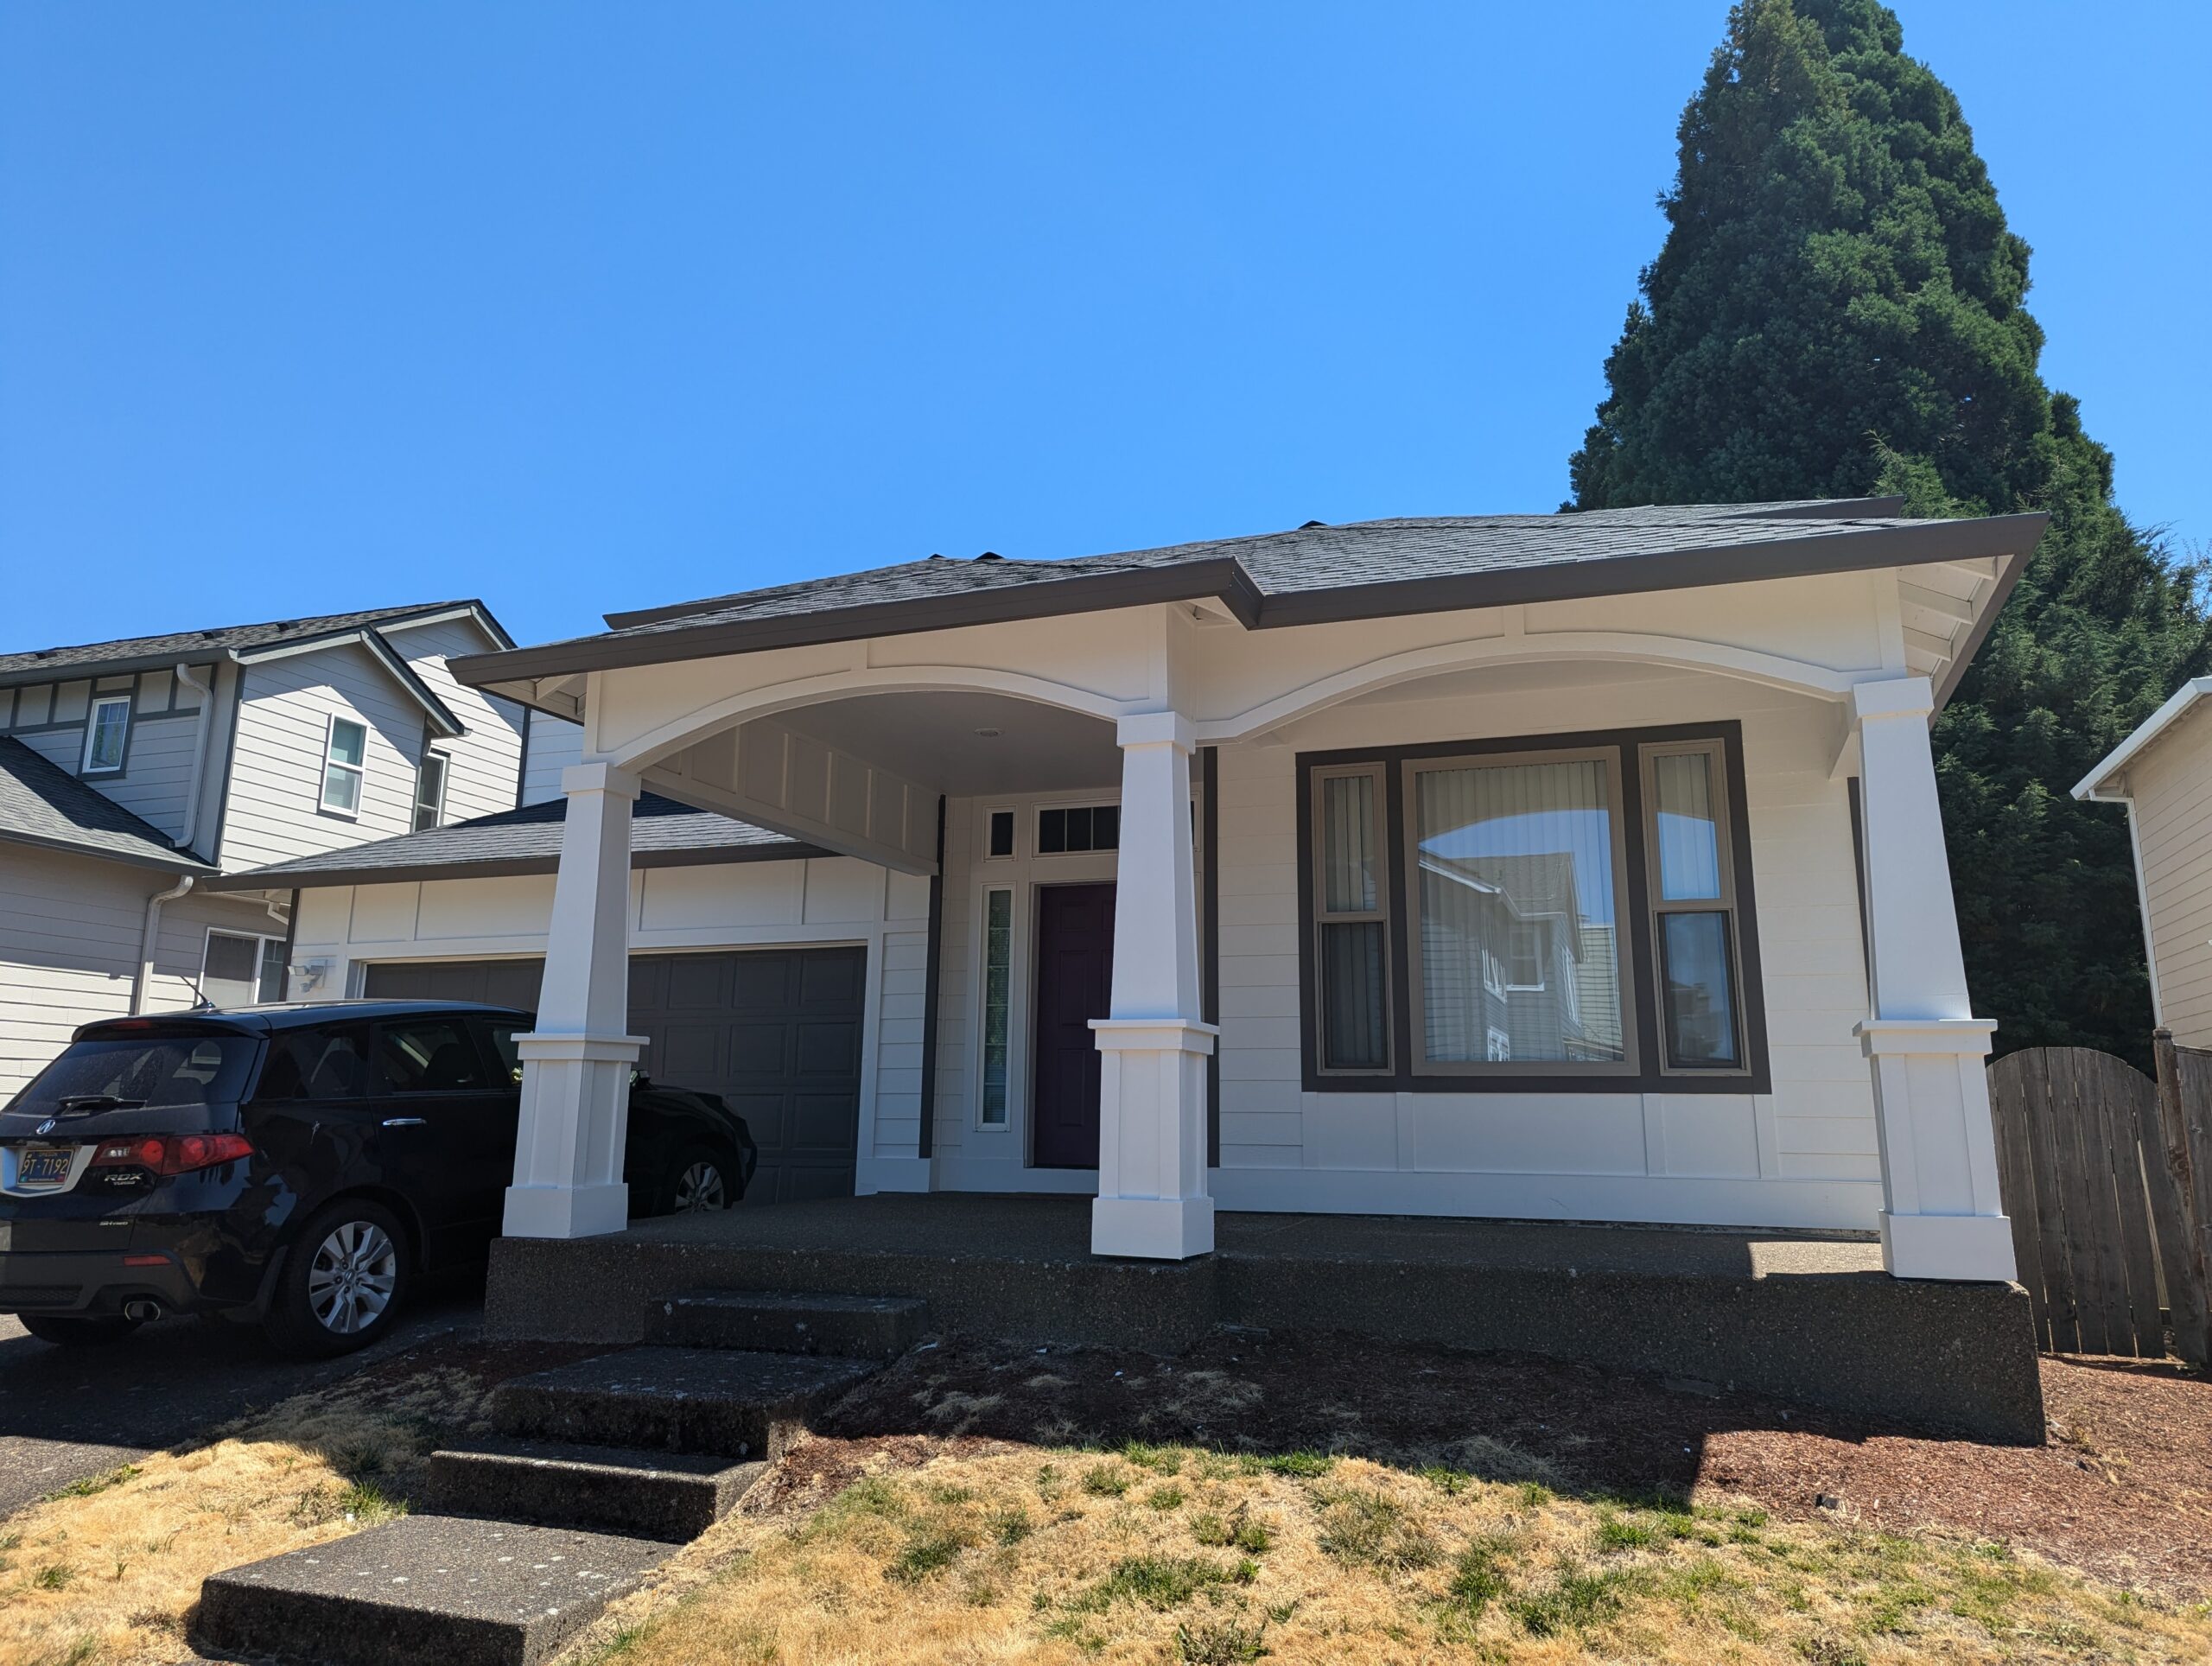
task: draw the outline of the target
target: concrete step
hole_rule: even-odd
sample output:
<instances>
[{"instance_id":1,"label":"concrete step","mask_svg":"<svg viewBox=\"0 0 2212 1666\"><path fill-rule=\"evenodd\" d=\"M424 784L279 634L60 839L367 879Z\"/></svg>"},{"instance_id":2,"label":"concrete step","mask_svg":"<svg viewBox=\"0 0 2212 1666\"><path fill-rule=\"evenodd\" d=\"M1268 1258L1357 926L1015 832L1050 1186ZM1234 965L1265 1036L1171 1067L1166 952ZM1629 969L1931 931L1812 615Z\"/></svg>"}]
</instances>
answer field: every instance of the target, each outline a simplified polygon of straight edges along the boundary
<instances>
[{"instance_id":1,"label":"concrete step","mask_svg":"<svg viewBox=\"0 0 2212 1666\"><path fill-rule=\"evenodd\" d=\"M645 1339L648 1344L890 1359L906 1352L921 1339L926 1325L927 1304L918 1299L726 1291L697 1291L647 1303Z\"/></svg>"},{"instance_id":2,"label":"concrete step","mask_svg":"<svg viewBox=\"0 0 2212 1666\"><path fill-rule=\"evenodd\" d=\"M191 1636L194 1647L218 1654L347 1666L539 1666L671 1553L662 1541L423 1514L407 1517L334 1542L228 1570L206 1579Z\"/></svg>"},{"instance_id":3,"label":"concrete step","mask_svg":"<svg viewBox=\"0 0 2212 1666\"><path fill-rule=\"evenodd\" d=\"M681 1542L697 1537L733 1509L767 1466L760 1461L734 1463L721 1456L488 1437L431 1454L427 1479L434 1507L443 1513L553 1525Z\"/></svg>"},{"instance_id":4,"label":"concrete step","mask_svg":"<svg viewBox=\"0 0 2212 1666\"><path fill-rule=\"evenodd\" d=\"M810 1417L880 1367L872 1361L752 1351L642 1346L508 1381L496 1389L490 1405L493 1420L501 1434L518 1437L774 1461L787 1447Z\"/></svg>"}]
</instances>

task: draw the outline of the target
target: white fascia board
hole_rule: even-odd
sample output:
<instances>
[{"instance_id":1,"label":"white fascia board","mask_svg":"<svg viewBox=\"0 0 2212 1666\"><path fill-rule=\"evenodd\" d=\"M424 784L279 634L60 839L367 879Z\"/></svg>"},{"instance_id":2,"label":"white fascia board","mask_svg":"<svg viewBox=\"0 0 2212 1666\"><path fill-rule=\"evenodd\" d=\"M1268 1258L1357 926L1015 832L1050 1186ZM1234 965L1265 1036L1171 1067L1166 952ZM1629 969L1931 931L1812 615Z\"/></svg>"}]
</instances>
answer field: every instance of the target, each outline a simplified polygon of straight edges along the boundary
<instances>
[{"instance_id":1,"label":"white fascia board","mask_svg":"<svg viewBox=\"0 0 2212 1666\"><path fill-rule=\"evenodd\" d=\"M2116 801L2130 796L2124 792L2108 792L2108 783L2125 770L2129 762L2201 700L2212 696L2212 676L2191 678L2072 788L2072 797L2080 801Z\"/></svg>"},{"instance_id":2,"label":"white fascia board","mask_svg":"<svg viewBox=\"0 0 2212 1666\"><path fill-rule=\"evenodd\" d=\"M443 608L381 620L374 627L384 633L397 633L464 619L473 623L486 640L501 649L514 646L512 638L484 606L474 601Z\"/></svg>"}]
</instances>

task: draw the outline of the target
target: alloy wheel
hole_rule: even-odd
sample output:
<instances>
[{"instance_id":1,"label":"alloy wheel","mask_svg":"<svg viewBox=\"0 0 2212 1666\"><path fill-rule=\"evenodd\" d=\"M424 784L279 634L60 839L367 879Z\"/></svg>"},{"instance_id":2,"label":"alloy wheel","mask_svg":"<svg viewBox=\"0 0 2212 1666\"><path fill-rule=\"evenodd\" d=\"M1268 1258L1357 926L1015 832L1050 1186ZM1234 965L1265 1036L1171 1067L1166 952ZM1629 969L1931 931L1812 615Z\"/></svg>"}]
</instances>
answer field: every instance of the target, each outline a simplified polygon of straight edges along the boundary
<instances>
[{"instance_id":1,"label":"alloy wheel","mask_svg":"<svg viewBox=\"0 0 2212 1666\"><path fill-rule=\"evenodd\" d=\"M690 1164L680 1173L675 1192L675 1210L679 1212L720 1210L726 1206L726 1192L720 1168L711 1161L699 1160Z\"/></svg>"},{"instance_id":2,"label":"alloy wheel","mask_svg":"<svg viewBox=\"0 0 2212 1666\"><path fill-rule=\"evenodd\" d=\"M396 1291L398 1275L398 1253L390 1237L372 1221L353 1220L341 1223L321 1243L311 1262L307 1282L308 1304L321 1326L334 1334L353 1336L370 1327L385 1313Z\"/></svg>"}]
</instances>

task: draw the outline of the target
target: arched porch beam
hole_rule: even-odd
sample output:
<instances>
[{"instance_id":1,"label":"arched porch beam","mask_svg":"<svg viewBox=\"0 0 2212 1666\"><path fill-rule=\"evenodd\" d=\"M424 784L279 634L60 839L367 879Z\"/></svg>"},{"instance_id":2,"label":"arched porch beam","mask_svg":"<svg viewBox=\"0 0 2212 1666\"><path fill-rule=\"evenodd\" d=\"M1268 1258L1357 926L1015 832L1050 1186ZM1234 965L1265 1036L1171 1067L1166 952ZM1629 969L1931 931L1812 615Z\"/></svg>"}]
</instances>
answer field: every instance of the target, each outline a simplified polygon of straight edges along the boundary
<instances>
[{"instance_id":1,"label":"arched porch beam","mask_svg":"<svg viewBox=\"0 0 2212 1666\"><path fill-rule=\"evenodd\" d=\"M1490 666L1573 659L1635 663L1716 673L1834 703L1846 701L1855 679L1848 673L1774 654L1700 639L1626 633L1575 632L1504 636L1440 645L1394 654L1319 677L1230 716L1201 721L1196 726L1200 743L1228 742L1275 728L1359 696L1428 677Z\"/></svg>"}]
</instances>

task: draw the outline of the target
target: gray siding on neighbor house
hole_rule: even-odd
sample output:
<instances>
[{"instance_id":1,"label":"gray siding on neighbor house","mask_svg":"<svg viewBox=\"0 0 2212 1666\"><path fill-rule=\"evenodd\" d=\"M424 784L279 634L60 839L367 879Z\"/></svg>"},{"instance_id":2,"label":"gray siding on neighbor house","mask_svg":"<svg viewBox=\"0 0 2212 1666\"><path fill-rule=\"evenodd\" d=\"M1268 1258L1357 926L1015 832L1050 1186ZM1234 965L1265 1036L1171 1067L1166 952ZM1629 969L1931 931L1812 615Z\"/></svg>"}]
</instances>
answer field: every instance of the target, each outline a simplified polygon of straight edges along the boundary
<instances>
[{"instance_id":1,"label":"gray siding on neighbor house","mask_svg":"<svg viewBox=\"0 0 2212 1666\"><path fill-rule=\"evenodd\" d=\"M182 834L201 717L196 696L166 670L137 675L0 690L0 732L10 734L174 839ZM82 776L87 717L92 698L128 694L134 702L122 770ZM203 774L203 806L212 798L213 788ZM207 826L205 809L195 842L203 843Z\"/></svg>"},{"instance_id":2,"label":"gray siding on neighbor house","mask_svg":"<svg viewBox=\"0 0 2212 1666\"><path fill-rule=\"evenodd\" d=\"M481 631L469 620L451 620L425 626L384 630L384 637L440 699L459 717L468 731L459 738L435 738L431 743L451 759L443 822L457 822L514 809L521 765L523 709L513 703L460 684L447 668L447 657L482 652L488 645Z\"/></svg>"},{"instance_id":3,"label":"gray siding on neighbor house","mask_svg":"<svg viewBox=\"0 0 2212 1666\"><path fill-rule=\"evenodd\" d=\"M527 761L524 772L520 804L524 805L550 801L563 797L561 778L563 769L582 760L583 728L541 713L532 713L529 728Z\"/></svg>"},{"instance_id":4,"label":"gray siding on neighbor house","mask_svg":"<svg viewBox=\"0 0 2212 1666\"><path fill-rule=\"evenodd\" d=\"M66 1045L72 1031L86 1021L127 1013L142 934L145 899L175 883L171 876L99 859L10 844L0 846L0 1102L11 1096Z\"/></svg>"}]
</instances>

